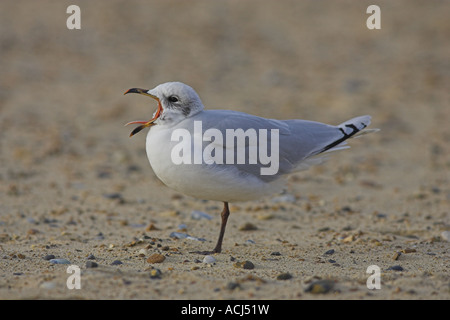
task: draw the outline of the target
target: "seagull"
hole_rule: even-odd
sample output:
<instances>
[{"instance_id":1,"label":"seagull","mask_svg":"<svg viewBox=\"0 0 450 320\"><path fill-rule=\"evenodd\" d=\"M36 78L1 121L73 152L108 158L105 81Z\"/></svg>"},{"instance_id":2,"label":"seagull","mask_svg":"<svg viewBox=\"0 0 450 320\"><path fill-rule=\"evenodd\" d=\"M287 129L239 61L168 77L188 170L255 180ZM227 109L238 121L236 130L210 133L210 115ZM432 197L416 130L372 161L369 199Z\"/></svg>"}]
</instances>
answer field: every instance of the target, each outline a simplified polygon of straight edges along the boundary
<instances>
[{"instance_id":1,"label":"seagull","mask_svg":"<svg viewBox=\"0 0 450 320\"><path fill-rule=\"evenodd\" d=\"M277 193L283 190L288 175L324 161L330 152L348 148L346 140L379 129L366 129L372 118L367 115L357 117L335 126L313 121L296 119L288 120L267 119L241 112L228 110L206 110L199 96L192 87L180 82L167 82L150 89L131 88L123 94L135 93L153 98L157 103L157 109L149 121L131 121L125 125L133 124L138 125L131 133L130 138L145 128L150 127L146 139L146 153L151 166L156 176L167 186L181 193L198 199L219 201L223 202L220 231L216 245L212 251L198 252L204 254L220 253L227 223L230 214L229 203L233 202L254 200Z\"/></svg>"}]
</instances>

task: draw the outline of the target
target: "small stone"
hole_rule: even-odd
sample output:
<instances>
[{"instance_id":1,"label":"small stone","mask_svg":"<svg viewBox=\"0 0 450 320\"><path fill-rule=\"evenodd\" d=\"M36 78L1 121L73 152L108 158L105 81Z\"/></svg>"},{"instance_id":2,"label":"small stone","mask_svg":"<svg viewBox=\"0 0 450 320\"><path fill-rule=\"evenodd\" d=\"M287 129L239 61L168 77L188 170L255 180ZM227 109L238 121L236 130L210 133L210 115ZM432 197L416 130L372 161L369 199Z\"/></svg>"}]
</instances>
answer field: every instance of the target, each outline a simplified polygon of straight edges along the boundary
<instances>
[{"instance_id":1,"label":"small stone","mask_svg":"<svg viewBox=\"0 0 450 320\"><path fill-rule=\"evenodd\" d=\"M34 235L40 233L40 231L36 229L29 229L27 232L28 235Z\"/></svg>"},{"instance_id":2,"label":"small stone","mask_svg":"<svg viewBox=\"0 0 450 320\"><path fill-rule=\"evenodd\" d=\"M191 236L190 235L186 233L176 232L172 232L169 236L172 238L182 239L186 239L198 241L207 241L203 238L199 238Z\"/></svg>"},{"instance_id":3,"label":"small stone","mask_svg":"<svg viewBox=\"0 0 450 320\"><path fill-rule=\"evenodd\" d=\"M103 240L104 238L104 236L102 232L99 232L94 239L97 240Z\"/></svg>"},{"instance_id":4,"label":"small stone","mask_svg":"<svg viewBox=\"0 0 450 320\"><path fill-rule=\"evenodd\" d=\"M169 237L174 238L180 239L184 239L188 237L189 235L185 233L177 232L174 232L170 233Z\"/></svg>"},{"instance_id":5,"label":"small stone","mask_svg":"<svg viewBox=\"0 0 450 320\"><path fill-rule=\"evenodd\" d=\"M20 253L16 255L18 256L17 257L20 259L24 259L25 257L26 256Z\"/></svg>"},{"instance_id":6,"label":"small stone","mask_svg":"<svg viewBox=\"0 0 450 320\"><path fill-rule=\"evenodd\" d=\"M397 259L401 256L401 252L395 252L393 256L392 257L393 260L399 260Z\"/></svg>"},{"instance_id":7,"label":"small stone","mask_svg":"<svg viewBox=\"0 0 450 320\"><path fill-rule=\"evenodd\" d=\"M87 257L88 260L95 260L96 259L94 255L93 254L89 254Z\"/></svg>"},{"instance_id":8,"label":"small stone","mask_svg":"<svg viewBox=\"0 0 450 320\"><path fill-rule=\"evenodd\" d=\"M277 203L284 203L282 202L294 203L296 201L295 196L294 196L290 194L286 194L278 196L277 196L271 199L272 202Z\"/></svg>"},{"instance_id":9,"label":"small stone","mask_svg":"<svg viewBox=\"0 0 450 320\"><path fill-rule=\"evenodd\" d=\"M273 252L272 251L271 255L276 256L281 256L281 253L277 251Z\"/></svg>"},{"instance_id":10,"label":"small stone","mask_svg":"<svg viewBox=\"0 0 450 320\"><path fill-rule=\"evenodd\" d=\"M212 219L212 217L206 213L205 213L201 211L193 210L191 213L191 218L195 220L205 219L210 220Z\"/></svg>"},{"instance_id":11,"label":"small stone","mask_svg":"<svg viewBox=\"0 0 450 320\"><path fill-rule=\"evenodd\" d=\"M344 243L348 243L354 241L354 236L352 235L350 235L346 237L342 240Z\"/></svg>"},{"instance_id":12,"label":"small stone","mask_svg":"<svg viewBox=\"0 0 450 320\"><path fill-rule=\"evenodd\" d=\"M1 233L0 236L0 242L5 242L10 240L11 238L9 234L5 233Z\"/></svg>"},{"instance_id":13,"label":"small stone","mask_svg":"<svg viewBox=\"0 0 450 320\"><path fill-rule=\"evenodd\" d=\"M240 227L239 228L240 231L248 231L257 230L257 229L256 225L255 225L251 223L248 222L246 223Z\"/></svg>"},{"instance_id":14,"label":"small stone","mask_svg":"<svg viewBox=\"0 0 450 320\"><path fill-rule=\"evenodd\" d=\"M446 241L450 241L450 231L443 231L441 234L441 238Z\"/></svg>"},{"instance_id":15,"label":"small stone","mask_svg":"<svg viewBox=\"0 0 450 320\"><path fill-rule=\"evenodd\" d=\"M113 265L119 265L124 264L119 260L115 260L110 264Z\"/></svg>"},{"instance_id":16,"label":"small stone","mask_svg":"<svg viewBox=\"0 0 450 320\"><path fill-rule=\"evenodd\" d=\"M238 289L240 288L240 284L236 282L229 282L226 287L229 290L233 290Z\"/></svg>"},{"instance_id":17,"label":"small stone","mask_svg":"<svg viewBox=\"0 0 450 320\"><path fill-rule=\"evenodd\" d=\"M402 267L399 265L395 265L390 267L386 270L401 271L405 270L402 268L404 267Z\"/></svg>"},{"instance_id":18,"label":"small stone","mask_svg":"<svg viewBox=\"0 0 450 320\"><path fill-rule=\"evenodd\" d=\"M98 265L96 262L92 261L87 261L86 264L86 268L97 268L98 266Z\"/></svg>"},{"instance_id":19,"label":"small stone","mask_svg":"<svg viewBox=\"0 0 450 320\"><path fill-rule=\"evenodd\" d=\"M326 255L331 255L335 253L335 250L333 249L331 249L327 251L323 254Z\"/></svg>"},{"instance_id":20,"label":"small stone","mask_svg":"<svg viewBox=\"0 0 450 320\"><path fill-rule=\"evenodd\" d=\"M273 214L269 213L264 213L257 216L258 221L259 220L270 220L274 218L275 216Z\"/></svg>"},{"instance_id":21,"label":"small stone","mask_svg":"<svg viewBox=\"0 0 450 320\"><path fill-rule=\"evenodd\" d=\"M288 280L292 278L292 275L289 273L282 273L278 275L276 279L279 280Z\"/></svg>"},{"instance_id":22,"label":"small stone","mask_svg":"<svg viewBox=\"0 0 450 320\"><path fill-rule=\"evenodd\" d=\"M162 217L175 217L180 214L179 213L179 212L175 210L167 210L169 211L164 211L158 214Z\"/></svg>"},{"instance_id":23,"label":"small stone","mask_svg":"<svg viewBox=\"0 0 450 320\"><path fill-rule=\"evenodd\" d=\"M122 194L118 193L110 193L106 194L103 194L103 198L104 197L108 199L122 199Z\"/></svg>"},{"instance_id":24,"label":"small stone","mask_svg":"<svg viewBox=\"0 0 450 320\"><path fill-rule=\"evenodd\" d=\"M152 269L150 272L150 278L153 279L160 279L162 274L162 272L158 269Z\"/></svg>"},{"instance_id":25,"label":"small stone","mask_svg":"<svg viewBox=\"0 0 450 320\"><path fill-rule=\"evenodd\" d=\"M334 281L328 280L319 280L311 283L304 291L310 293L315 294L325 294L331 291L334 286Z\"/></svg>"},{"instance_id":26,"label":"small stone","mask_svg":"<svg viewBox=\"0 0 450 320\"><path fill-rule=\"evenodd\" d=\"M216 262L216 260L213 256L209 255L206 255L203 259L203 263L212 264Z\"/></svg>"},{"instance_id":27,"label":"small stone","mask_svg":"<svg viewBox=\"0 0 450 320\"><path fill-rule=\"evenodd\" d=\"M54 264L71 264L71 262L69 260L65 259L51 259L48 261Z\"/></svg>"},{"instance_id":28,"label":"small stone","mask_svg":"<svg viewBox=\"0 0 450 320\"><path fill-rule=\"evenodd\" d=\"M44 258L44 260L48 260L46 261L50 260L55 259L55 256L52 254L48 254L50 255L46 255Z\"/></svg>"},{"instance_id":29,"label":"small stone","mask_svg":"<svg viewBox=\"0 0 450 320\"><path fill-rule=\"evenodd\" d=\"M238 262L234 263L234 267L238 268L247 269L249 270L254 269L254 264L250 261L247 260L247 261Z\"/></svg>"},{"instance_id":30,"label":"small stone","mask_svg":"<svg viewBox=\"0 0 450 320\"><path fill-rule=\"evenodd\" d=\"M43 282L39 287L43 289L53 289L57 287L56 283L55 282L47 281L45 282Z\"/></svg>"},{"instance_id":31,"label":"small stone","mask_svg":"<svg viewBox=\"0 0 450 320\"><path fill-rule=\"evenodd\" d=\"M151 223L146 227L145 231L153 231L160 230L160 229L156 227L153 223Z\"/></svg>"},{"instance_id":32,"label":"small stone","mask_svg":"<svg viewBox=\"0 0 450 320\"><path fill-rule=\"evenodd\" d=\"M161 263L165 260L165 256L157 253L155 253L151 255L147 260L148 263Z\"/></svg>"},{"instance_id":33,"label":"small stone","mask_svg":"<svg viewBox=\"0 0 450 320\"><path fill-rule=\"evenodd\" d=\"M140 257L144 257L148 254L148 250L144 248L141 248L138 252L138 256Z\"/></svg>"}]
</instances>

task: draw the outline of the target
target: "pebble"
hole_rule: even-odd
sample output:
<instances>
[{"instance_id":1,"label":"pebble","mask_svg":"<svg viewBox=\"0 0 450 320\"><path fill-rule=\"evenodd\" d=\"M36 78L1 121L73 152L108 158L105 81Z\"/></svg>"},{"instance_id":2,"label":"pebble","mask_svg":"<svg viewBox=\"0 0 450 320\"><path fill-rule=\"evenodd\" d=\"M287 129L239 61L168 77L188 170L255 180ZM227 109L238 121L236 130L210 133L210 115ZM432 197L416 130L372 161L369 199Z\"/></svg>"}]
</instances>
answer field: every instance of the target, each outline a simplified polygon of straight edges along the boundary
<instances>
[{"instance_id":1,"label":"pebble","mask_svg":"<svg viewBox=\"0 0 450 320\"><path fill-rule=\"evenodd\" d=\"M98 266L98 265L96 262L92 261L87 261L86 264L86 268L97 268Z\"/></svg>"},{"instance_id":2,"label":"pebble","mask_svg":"<svg viewBox=\"0 0 450 320\"><path fill-rule=\"evenodd\" d=\"M161 279L162 272L158 269L152 269L150 272L150 278L153 279Z\"/></svg>"},{"instance_id":3,"label":"pebble","mask_svg":"<svg viewBox=\"0 0 450 320\"><path fill-rule=\"evenodd\" d=\"M403 253L399 252L395 252L393 256L392 257L393 260L398 260L398 259L401 255Z\"/></svg>"},{"instance_id":4,"label":"pebble","mask_svg":"<svg viewBox=\"0 0 450 320\"><path fill-rule=\"evenodd\" d=\"M145 231L151 231L160 230L160 229L156 227L153 223L151 223L146 227Z\"/></svg>"},{"instance_id":5,"label":"pebble","mask_svg":"<svg viewBox=\"0 0 450 320\"><path fill-rule=\"evenodd\" d=\"M443 231L441 234L442 239L448 241L450 241L450 231Z\"/></svg>"},{"instance_id":6,"label":"pebble","mask_svg":"<svg viewBox=\"0 0 450 320\"><path fill-rule=\"evenodd\" d=\"M148 254L148 250L144 248L141 248L138 252L138 256L140 257L144 257Z\"/></svg>"},{"instance_id":7,"label":"pebble","mask_svg":"<svg viewBox=\"0 0 450 320\"><path fill-rule=\"evenodd\" d=\"M404 267L402 267L399 265L395 265L390 267L386 270L401 271L405 270L402 268Z\"/></svg>"},{"instance_id":8,"label":"pebble","mask_svg":"<svg viewBox=\"0 0 450 320\"><path fill-rule=\"evenodd\" d=\"M29 229L27 232L28 235L34 235L40 233L40 231L36 229Z\"/></svg>"},{"instance_id":9,"label":"pebble","mask_svg":"<svg viewBox=\"0 0 450 320\"><path fill-rule=\"evenodd\" d=\"M40 288L45 289L53 289L57 287L55 286L57 286L55 282L47 281L40 284Z\"/></svg>"},{"instance_id":10,"label":"pebble","mask_svg":"<svg viewBox=\"0 0 450 320\"><path fill-rule=\"evenodd\" d=\"M209 255L206 255L203 259L203 263L212 264L216 262L216 260L213 256Z\"/></svg>"},{"instance_id":11,"label":"pebble","mask_svg":"<svg viewBox=\"0 0 450 320\"><path fill-rule=\"evenodd\" d=\"M254 269L255 266L254 265L252 262L247 260L247 261L238 262L234 263L234 267L239 268L247 269L249 270Z\"/></svg>"},{"instance_id":12,"label":"pebble","mask_svg":"<svg viewBox=\"0 0 450 320\"><path fill-rule=\"evenodd\" d=\"M103 194L103 197L110 199L122 199L122 194L120 193L106 193L108 194Z\"/></svg>"},{"instance_id":13,"label":"pebble","mask_svg":"<svg viewBox=\"0 0 450 320\"><path fill-rule=\"evenodd\" d=\"M148 263L161 263L165 260L165 256L157 253L155 253L151 255L147 260Z\"/></svg>"},{"instance_id":14,"label":"pebble","mask_svg":"<svg viewBox=\"0 0 450 320\"><path fill-rule=\"evenodd\" d=\"M97 258L93 255L93 254L89 254L87 257L88 260L93 260Z\"/></svg>"},{"instance_id":15,"label":"pebble","mask_svg":"<svg viewBox=\"0 0 450 320\"><path fill-rule=\"evenodd\" d=\"M50 255L46 255L44 258L44 260L51 260L57 258L52 254L48 254Z\"/></svg>"},{"instance_id":16,"label":"pebble","mask_svg":"<svg viewBox=\"0 0 450 320\"><path fill-rule=\"evenodd\" d=\"M94 239L97 240L103 240L104 238L104 234L103 236L102 232L99 232Z\"/></svg>"},{"instance_id":17,"label":"pebble","mask_svg":"<svg viewBox=\"0 0 450 320\"><path fill-rule=\"evenodd\" d=\"M191 218L195 220L199 220L204 219L210 220L213 218L210 215L201 211L193 210L191 213Z\"/></svg>"},{"instance_id":18,"label":"pebble","mask_svg":"<svg viewBox=\"0 0 450 320\"><path fill-rule=\"evenodd\" d=\"M170 233L169 237L174 238L180 239L184 239L188 237L189 235L186 233L177 232L174 232Z\"/></svg>"},{"instance_id":19,"label":"pebble","mask_svg":"<svg viewBox=\"0 0 450 320\"><path fill-rule=\"evenodd\" d=\"M232 290L239 289L241 288L239 283L235 282L229 282L226 287L228 290Z\"/></svg>"},{"instance_id":20,"label":"pebble","mask_svg":"<svg viewBox=\"0 0 450 320\"><path fill-rule=\"evenodd\" d=\"M335 250L333 249L331 249L327 251L323 254L326 255L331 255L335 253Z\"/></svg>"},{"instance_id":21,"label":"pebble","mask_svg":"<svg viewBox=\"0 0 450 320\"><path fill-rule=\"evenodd\" d=\"M273 214L269 213L264 213L259 215L258 214L257 219L262 220L270 220L274 218L275 216Z\"/></svg>"},{"instance_id":22,"label":"pebble","mask_svg":"<svg viewBox=\"0 0 450 320\"><path fill-rule=\"evenodd\" d=\"M169 211L164 211L159 213L160 216L163 217L175 217L179 215L179 212L175 210L167 210Z\"/></svg>"},{"instance_id":23,"label":"pebble","mask_svg":"<svg viewBox=\"0 0 450 320\"><path fill-rule=\"evenodd\" d=\"M294 196L290 194L287 194L283 195L277 196L271 199L272 202L277 203L282 203L286 202L290 203L294 203L296 200L295 196Z\"/></svg>"},{"instance_id":24,"label":"pebble","mask_svg":"<svg viewBox=\"0 0 450 320\"><path fill-rule=\"evenodd\" d=\"M9 234L5 233L1 233L0 236L0 242L5 242L10 240L11 238Z\"/></svg>"},{"instance_id":25,"label":"pebble","mask_svg":"<svg viewBox=\"0 0 450 320\"><path fill-rule=\"evenodd\" d=\"M305 293L306 292L314 294L325 294L329 292L333 289L334 285L334 281L328 280L318 280L313 282L305 289Z\"/></svg>"},{"instance_id":26,"label":"pebble","mask_svg":"<svg viewBox=\"0 0 450 320\"><path fill-rule=\"evenodd\" d=\"M292 278L292 275L289 273L282 273L278 275L276 279L279 280L288 280Z\"/></svg>"},{"instance_id":27,"label":"pebble","mask_svg":"<svg viewBox=\"0 0 450 320\"><path fill-rule=\"evenodd\" d=\"M347 243L354 241L355 239L354 235L350 235L346 237L342 240L342 242Z\"/></svg>"},{"instance_id":28,"label":"pebble","mask_svg":"<svg viewBox=\"0 0 450 320\"><path fill-rule=\"evenodd\" d=\"M65 259L50 259L49 262L56 264L71 264L71 262L69 260Z\"/></svg>"},{"instance_id":29,"label":"pebble","mask_svg":"<svg viewBox=\"0 0 450 320\"><path fill-rule=\"evenodd\" d=\"M206 239L202 238L193 237L186 233L177 232L173 232L171 233L170 233L169 237L173 238L182 239L188 239L198 241L206 241Z\"/></svg>"},{"instance_id":30,"label":"pebble","mask_svg":"<svg viewBox=\"0 0 450 320\"><path fill-rule=\"evenodd\" d=\"M124 264L119 260L115 260L110 264L113 265L119 265Z\"/></svg>"},{"instance_id":31,"label":"pebble","mask_svg":"<svg viewBox=\"0 0 450 320\"><path fill-rule=\"evenodd\" d=\"M240 231L248 231L257 230L257 226L249 222L246 223L240 227L239 228Z\"/></svg>"}]
</instances>

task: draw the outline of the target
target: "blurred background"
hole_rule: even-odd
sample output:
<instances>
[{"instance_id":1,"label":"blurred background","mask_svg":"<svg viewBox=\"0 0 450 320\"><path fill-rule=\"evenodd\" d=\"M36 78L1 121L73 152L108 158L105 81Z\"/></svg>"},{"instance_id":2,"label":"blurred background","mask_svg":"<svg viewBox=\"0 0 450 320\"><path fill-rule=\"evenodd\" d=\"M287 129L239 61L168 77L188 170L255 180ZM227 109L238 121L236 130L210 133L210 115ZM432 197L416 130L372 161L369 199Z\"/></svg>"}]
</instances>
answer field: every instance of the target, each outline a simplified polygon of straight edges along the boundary
<instances>
[{"instance_id":1,"label":"blurred background","mask_svg":"<svg viewBox=\"0 0 450 320\"><path fill-rule=\"evenodd\" d=\"M130 196L168 202L161 195L172 192L157 181L149 167L145 153L145 133L131 139L127 136L132 128L123 126L127 121L150 118L156 107L152 101L139 96L123 96L124 91L132 87L152 88L166 81L181 81L193 86L208 109L231 109L277 119L299 118L337 124L355 116L369 114L373 116L373 126L383 130L376 135L355 142L355 148L338 156L333 164L320 169L342 185L346 178L338 180L341 173L362 172L369 191L383 186L387 195L399 190L411 192L430 187L448 190L450 128L449 124L450 26L448 1L376 1L381 9L381 30L368 30L366 8L374 1L118 1L16 1L2 0L0 6L0 207L5 213L12 210L45 211L64 201L119 191ZM68 30L66 9L72 3L81 7L81 30Z\"/></svg>"},{"instance_id":2,"label":"blurred background","mask_svg":"<svg viewBox=\"0 0 450 320\"><path fill-rule=\"evenodd\" d=\"M314 279L336 279L339 293L331 298L448 298L448 241L450 189L450 2L445 0L314 1L310 0L215 0L207 1L81 0L0 0L0 298L102 298L293 299L313 297L303 289ZM289 176L287 195L231 206L232 216L228 224L223 254L216 256L218 263L212 268L200 267L192 250L208 250L218 235L220 202L192 200L163 186L151 171L145 152L146 130L130 139L131 128L123 125L132 120L149 120L156 109L155 101L138 95L122 95L129 87L152 88L166 81L182 81L196 89L207 109L232 109L274 119L302 118L336 125L359 115L372 114L372 127L382 131L351 141L352 149L335 155L326 164ZM50 253L83 267L83 291L67 290L65 266L59 268L45 259ZM151 267L139 250L152 241L155 236L159 244L148 253L165 248L166 261L161 265L162 281L148 278ZM365 271L369 263L379 264L383 271L383 291L367 293ZM242 273L233 266L229 256L255 262L255 277L240 281ZM368 30L366 8L374 3L381 8L381 30ZM66 26L68 6L75 4L81 8L81 30L69 30ZM170 233L187 226L187 232L208 242L170 239ZM193 209L211 214L212 220L195 221L189 216ZM101 268L88 270L86 261L93 254ZM279 271L293 274L292 281L275 280ZM249 222L258 228L257 232L240 231ZM238 290L229 289L230 280L242 285ZM403 266L400 273L389 268L395 263ZM397 261L401 248L410 251ZM120 267L109 265L118 259L124 262ZM323 257L336 250L333 260ZM269 253L279 251L276 258Z\"/></svg>"}]
</instances>

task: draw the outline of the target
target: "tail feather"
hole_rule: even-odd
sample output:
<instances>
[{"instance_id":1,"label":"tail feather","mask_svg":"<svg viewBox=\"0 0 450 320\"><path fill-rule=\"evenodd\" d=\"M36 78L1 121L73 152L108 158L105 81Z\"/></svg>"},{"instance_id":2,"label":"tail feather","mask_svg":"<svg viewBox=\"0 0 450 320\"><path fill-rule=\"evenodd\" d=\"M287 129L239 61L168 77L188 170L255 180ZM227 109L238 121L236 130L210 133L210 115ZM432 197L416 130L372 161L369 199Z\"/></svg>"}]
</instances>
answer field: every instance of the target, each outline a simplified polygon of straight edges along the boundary
<instances>
[{"instance_id":1,"label":"tail feather","mask_svg":"<svg viewBox=\"0 0 450 320\"><path fill-rule=\"evenodd\" d=\"M314 154L316 155L327 152L330 152L348 148L350 146L346 146L346 140L352 138L360 136L369 133L379 131L379 129L365 129L371 122L371 116L366 115L351 119L338 125L337 128L342 132L343 136L329 144Z\"/></svg>"},{"instance_id":2,"label":"tail feather","mask_svg":"<svg viewBox=\"0 0 450 320\"><path fill-rule=\"evenodd\" d=\"M367 115L366 116L362 116L351 119L335 127L334 127L338 132L337 138L333 141L324 147L318 150L313 152L308 156L304 159L296 166L295 171L305 170L306 169L313 165L316 165L324 162L328 159L329 153L335 152L339 150L350 148L347 144L346 140L352 138L356 138L366 134L379 131L379 129L367 129L371 121L371 117ZM340 131L341 135L338 135Z\"/></svg>"}]
</instances>

